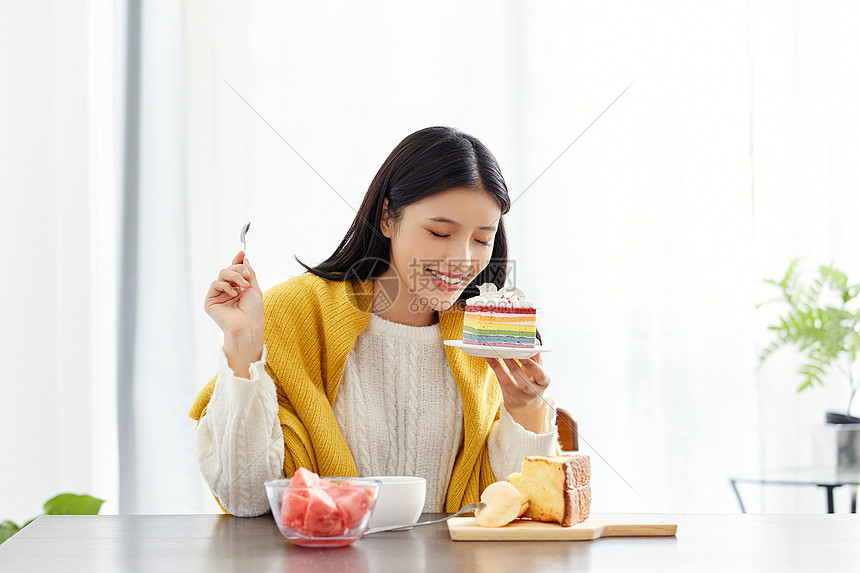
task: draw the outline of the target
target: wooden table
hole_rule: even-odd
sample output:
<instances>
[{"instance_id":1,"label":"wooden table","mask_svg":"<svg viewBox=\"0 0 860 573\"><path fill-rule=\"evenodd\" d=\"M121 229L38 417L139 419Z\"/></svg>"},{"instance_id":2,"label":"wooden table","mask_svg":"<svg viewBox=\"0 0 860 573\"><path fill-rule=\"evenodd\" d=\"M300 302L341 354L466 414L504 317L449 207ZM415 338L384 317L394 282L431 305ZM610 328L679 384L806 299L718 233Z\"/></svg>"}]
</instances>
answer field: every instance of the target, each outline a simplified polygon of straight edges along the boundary
<instances>
[{"instance_id":1,"label":"wooden table","mask_svg":"<svg viewBox=\"0 0 860 573\"><path fill-rule=\"evenodd\" d=\"M613 538L575 542L451 542L445 525L431 525L402 532L388 532L365 537L346 549L307 549L292 545L281 536L271 517L239 518L217 515L80 516L42 516L0 547L0 571L79 572L124 571L165 573L172 571L213 573L217 571L290 572L464 571L498 573L508 571L711 571L856 571L860 560L860 516L844 514L824 515L687 514L631 515L594 515L595 518L645 518L679 523L675 538ZM436 517L428 514L421 519Z\"/></svg>"}]
</instances>

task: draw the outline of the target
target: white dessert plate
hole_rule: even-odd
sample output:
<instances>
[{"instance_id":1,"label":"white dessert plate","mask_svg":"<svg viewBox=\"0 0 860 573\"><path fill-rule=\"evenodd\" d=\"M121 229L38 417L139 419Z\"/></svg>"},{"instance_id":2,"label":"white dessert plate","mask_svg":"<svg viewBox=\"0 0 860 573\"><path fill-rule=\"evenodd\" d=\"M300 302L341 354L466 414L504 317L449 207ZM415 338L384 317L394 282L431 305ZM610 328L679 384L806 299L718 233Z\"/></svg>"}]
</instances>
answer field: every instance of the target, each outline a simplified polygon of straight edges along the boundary
<instances>
[{"instance_id":1,"label":"white dessert plate","mask_svg":"<svg viewBox=\"0 0 860 573\"><path fill-rule=\"evenodd\" d=\"M541 352L549 352L553 349L547 347L538 345L533 348L522 349L496 346L487 346L466 344L461 340L445 340L443 344L459 348L471 356L507 359L525 359Z\"/></svg>"}]
</instances>

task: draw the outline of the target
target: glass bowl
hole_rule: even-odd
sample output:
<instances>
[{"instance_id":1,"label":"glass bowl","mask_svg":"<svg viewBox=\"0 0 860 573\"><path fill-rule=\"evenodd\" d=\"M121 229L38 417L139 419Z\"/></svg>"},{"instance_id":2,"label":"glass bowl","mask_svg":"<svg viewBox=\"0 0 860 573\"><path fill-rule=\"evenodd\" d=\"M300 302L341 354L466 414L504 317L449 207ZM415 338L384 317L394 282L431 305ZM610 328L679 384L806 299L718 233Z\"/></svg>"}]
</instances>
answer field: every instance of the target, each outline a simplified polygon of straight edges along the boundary
<instances>
[{"instance_id":1,"label":"glass bowl","mask_svg":"<svg viewBox=\"0 0 860 573\"><path fill-rule=\"evenodd\" d=\"M349 545L361 537L367 528L378 495L380 480L364 478L322 477L318 486L311 487L291 485L292 478L269 480L265 484L269 503L277 526L286 539L297 545L309 547L339 547Z\"/></svg>"}]
</instances>

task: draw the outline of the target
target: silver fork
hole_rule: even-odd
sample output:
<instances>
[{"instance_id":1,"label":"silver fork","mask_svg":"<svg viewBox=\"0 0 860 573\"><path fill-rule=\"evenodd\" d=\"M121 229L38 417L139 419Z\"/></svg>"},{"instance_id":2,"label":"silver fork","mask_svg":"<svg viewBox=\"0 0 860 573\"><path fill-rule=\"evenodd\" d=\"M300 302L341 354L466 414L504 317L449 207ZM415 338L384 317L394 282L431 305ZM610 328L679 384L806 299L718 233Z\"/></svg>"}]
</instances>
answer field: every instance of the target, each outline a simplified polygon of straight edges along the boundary
<instances>
[{"instance_id":1,"label":"silver fork","mask_svg":"<svg viewBox=\"0 0 860 573\"><path fill-rule=\"evenodd\" d=\"M249 220L243 227L240 233L240 241L242 242L243 246L243 252L246 252L246 236L249 230L251 222Z\"/></svg>"},{"instance_id":2,"label":"silver fork","mask_svg":"<svg viewBox=\"0 0 860 573\"><path fill-rule=\"evenodd\" d=\"M486 504L479 502L477 503L473 503L465 506L458 511L443 518L410 524L388 526L373 528L366 531L363 535L368 535L381 532L399 529L411 528L412 527L441 523L450 519L475 510L484 508Z\"/></svg>"}]
</instances>

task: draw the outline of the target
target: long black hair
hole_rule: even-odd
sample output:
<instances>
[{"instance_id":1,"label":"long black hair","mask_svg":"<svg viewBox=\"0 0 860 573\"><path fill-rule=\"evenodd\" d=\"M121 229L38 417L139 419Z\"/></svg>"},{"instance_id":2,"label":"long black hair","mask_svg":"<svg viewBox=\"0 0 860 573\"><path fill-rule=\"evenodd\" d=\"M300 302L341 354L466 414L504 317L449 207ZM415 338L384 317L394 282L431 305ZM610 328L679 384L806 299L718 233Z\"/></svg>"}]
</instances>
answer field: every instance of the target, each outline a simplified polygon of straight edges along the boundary
<instances>
[{"instance_id":1,"label":"long black hair","mask_svg":"<svg viewBox=\"0 0 860 573\"><path fill-rule=\"evenodd\" d=\"M343 239L330 257L313 268L295 258L310 273L331 280L342 281L354 278L362 280L378 277L387 270L391 251L390 239L383 235L380 228L384 200L388 198L388 211L391 219L396 222L405 207L437 193L455 188L467 188L486 191L496 199L504 216L510 209L508 190L497 161L487 147L474 137L449 127L429 127L413 133L402 140L389 155L373 179L356 216ZM506 281L508 249L503 218L500 218L494 241L490 262L466 288L457 300L462 300L478 294L477 286L489 282L502 289Z\"/></svg>"}]
</instances>

